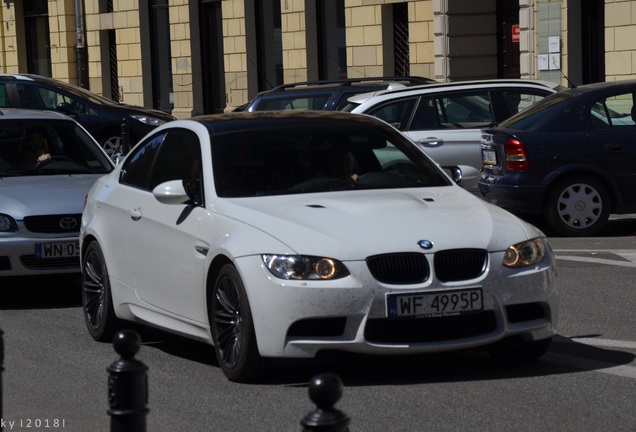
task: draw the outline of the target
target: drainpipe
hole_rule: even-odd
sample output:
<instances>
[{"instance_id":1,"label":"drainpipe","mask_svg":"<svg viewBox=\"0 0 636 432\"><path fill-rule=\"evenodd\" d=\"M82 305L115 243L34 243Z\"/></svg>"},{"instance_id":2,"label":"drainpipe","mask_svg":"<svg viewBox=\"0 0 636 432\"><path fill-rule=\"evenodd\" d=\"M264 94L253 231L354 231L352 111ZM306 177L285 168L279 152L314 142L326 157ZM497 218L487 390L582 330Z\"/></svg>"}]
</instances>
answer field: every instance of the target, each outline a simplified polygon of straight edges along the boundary
<instances>
[{"instance_id":1,"label":"drainpipe","mask_svg":"<svg viewBox=\"0 0 636 432\"><path fill-rule=\"evenodd\" d=\"M77 58L78 76L78 86L88 89L89 88L88 75L88 68L87 49L85 45L84 24L84 15L83 0L75 0L76 37L77 46L76 47Z\"/></svg>"},{"instance_id":2,"label":"drainpipe","mask_svg":"<svg viewBox=\"0 0 636 432\"><path fill-rule=\"evenodd\" d=\"M0 4L0 35L1 43L0 47L2 50L2 64L0 69L2 73L7 73L6 51L5 47L6 45L5 32L4 11L2 6ZM8 26L8 22L6 25Z\"/></svg>"}]
</instances>

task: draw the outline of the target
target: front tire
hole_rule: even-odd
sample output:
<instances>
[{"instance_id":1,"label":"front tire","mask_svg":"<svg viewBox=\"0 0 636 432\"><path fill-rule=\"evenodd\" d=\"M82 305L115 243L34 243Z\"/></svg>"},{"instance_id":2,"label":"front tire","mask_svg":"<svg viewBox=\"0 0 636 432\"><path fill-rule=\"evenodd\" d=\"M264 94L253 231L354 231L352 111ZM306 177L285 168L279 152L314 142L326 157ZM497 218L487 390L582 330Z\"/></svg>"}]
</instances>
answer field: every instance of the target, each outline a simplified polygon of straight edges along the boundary
<instances>
[{"instance_id":1,"label":"front tire","mask_svg":"<svg viewBox=\"0 0 636 432\"><path fill-rule=\"evenodd\" d=\"M93 241L87 246L83 261L81 283L83 312L88 331L95 340L102 342L111 342L121 323L115 314L113 304L109 276L103 253L97 242Z\"/></svg>"},{"instance_id":2,"label":"front tire","mask_svg":"<svg viewBox=\"0 0 636 432\"><path fill-rule=\"evenodd\" d=\"M592 178L584 176L577 176L562 180L556 184L549 195L546 216L549 226L558 233L567 236L587 236L595 234L605 225L609 217L611 204L608 192L602 183Z\"/></svg>"},{"instance_id":3,"label":"front tire","mask_svg":"<svg viewBox=\"0 0 636 432\"><path fill-rule=\"evenodd\" d=\"M225 264L221 269L216 279L209 305L210 325L217 359L223 372L230 381L239 382L248 382L257 376L261 369L263 361L258 349L252 316L250 307L244 286L237 269L232 264Z\"/></svg>"}]
</instances>

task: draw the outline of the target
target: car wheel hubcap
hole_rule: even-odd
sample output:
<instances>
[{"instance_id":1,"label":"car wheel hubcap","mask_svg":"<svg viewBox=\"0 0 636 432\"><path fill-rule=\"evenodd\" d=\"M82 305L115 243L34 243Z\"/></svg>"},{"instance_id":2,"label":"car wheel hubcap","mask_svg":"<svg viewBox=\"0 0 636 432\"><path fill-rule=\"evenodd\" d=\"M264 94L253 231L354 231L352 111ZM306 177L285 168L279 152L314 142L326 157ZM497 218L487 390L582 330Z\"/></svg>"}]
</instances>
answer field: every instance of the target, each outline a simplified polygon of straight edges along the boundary
<instances>
[{"instance_id":1,"label":"car wheel hubcap","mask_svg":"<svg viewBox=\"0 0 636 432\"><path fill-rule=\"evenodd\" d=\"M84 303L84 310L89 323L93 329L98 328L103 319L104 309L104 291L105 289L101 272L102 270L101 262L95 253L89 253L86 258L83 287Z\"/></svg>"},{"instance_id":2,"label":"car wheel hubcap","mask_svg":"<svg viewBox=\"0 0 636 432\"><path fill-rule=\"evenodd\" d=\"M558 203L558 213L562 221L570 227L577 229L583 229L594 225L598 220L601 214L603 205L601 198L597 191L591 186L584 184L574 184L565 189L559 198Z\"/></svg>"},{"instance_id":3,"label":"car wheel hubcap","mask_svg":"<svg viewBox=\"0 0 636 432\"><path fill-rule=\"evenodd\" d=\"M110 156L120 151L122 138L120 137L111 137L103 143L103 147L106 153Z\"/></svg>"},{"instance_id":4,"label":"car wheel hubcap","mask_svg":"<svg viewBox=\"0 0 636 432\"><path fill-rule=\"evenodd\" d=\"M221 355L221 359L228 368L234 367L238 362L241 350L242 317L241 316L239 293L234 283L228 278L224 278L220 283L216 293L216 297L214 313L214 323L217 348Z\"/></svg>"}]
</instances>

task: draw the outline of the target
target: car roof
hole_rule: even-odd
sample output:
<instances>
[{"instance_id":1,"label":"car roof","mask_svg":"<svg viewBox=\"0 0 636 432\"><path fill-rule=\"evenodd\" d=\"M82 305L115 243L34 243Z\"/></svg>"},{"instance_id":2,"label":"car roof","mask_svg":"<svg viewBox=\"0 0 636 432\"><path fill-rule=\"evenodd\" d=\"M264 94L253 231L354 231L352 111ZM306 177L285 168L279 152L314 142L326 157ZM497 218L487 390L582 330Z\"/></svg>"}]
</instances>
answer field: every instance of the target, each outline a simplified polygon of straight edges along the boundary
<instances>
[{"instance_id":1,"label":"car roof","mask_svg":"<svg viewBox=\"0 0 636 432\"><path fill-rule=\"evenodd\" d=\"M485 80L480 80L460 81L444 83L435 83L390 90L384 90L360 94L350 97L348 100L353 103L360 104L365 102L372 98L384 96L387 100L394 97L407 96L429 93L444 90L461 90L488 87L488 88L509 86L514 87L529 87L549 89L553 91L558 91L564 89L560 84L548 81L523 79L489 79Z\"/></svg>"},{"instance_id":2,"label":"car roof","mask_svg":"<svg viewBox=\"0 0 636 432\"><path fill-rule=\"evenodd\" d=\"M373 77L351 78L331 80L324 80L308 81L284 84L280 85L268 90L261 92L261 94L268 93L274 93L295 90L299 91L341 87L370 86L368 87L383 86L404 83L415 85L420 84L435 83L436 81L431 79L418 76L408 76L402 77L388 76L382 77Z\"/></svg>"},{"instance_id":3,"label":"car roof","mask_svg":"<svg viewBox=\"0 0 636 432\"><path fill-rule=\"evenodd\" d=\"M0 121L5 120L56 120L63 120L75 122L75 120L68 116L57 111L24 109L18 108L0 108Z\"/></svg>"},{"instance_id":4,"label":"car roof","mask_svg":"<svg viewBox=\"0 0 636 432\"><path fill-rule=\"evenodd\" d=\"M636 79L627 79L629 80L609 81L601 82L585 84L580 86L574 87L566 90L567 93L577 94L581 94L586 93L597 91L602 91L610 89L624 88L628 88L636 86Z\"/></svg>"},{"instance_id":5,"label":"car roof","mask_svg":"<svg viewBox=\"0 0 636 432\"><path fill-rule=\"evenodd\" d=\"M337 123L345 127L355 124L360 125L367 125L372 124L383 128L385 123L371 116L336 111L322 110L277 110L275 111L231 112L199 116L184 120L179 120L160 126L158 130L171 127L177 127L184 122L195 122L203 124L213 134L252 129L275 129L292 123L296 124L320 122L324 124L331 123Z\"/></svg>"}]
</instances>

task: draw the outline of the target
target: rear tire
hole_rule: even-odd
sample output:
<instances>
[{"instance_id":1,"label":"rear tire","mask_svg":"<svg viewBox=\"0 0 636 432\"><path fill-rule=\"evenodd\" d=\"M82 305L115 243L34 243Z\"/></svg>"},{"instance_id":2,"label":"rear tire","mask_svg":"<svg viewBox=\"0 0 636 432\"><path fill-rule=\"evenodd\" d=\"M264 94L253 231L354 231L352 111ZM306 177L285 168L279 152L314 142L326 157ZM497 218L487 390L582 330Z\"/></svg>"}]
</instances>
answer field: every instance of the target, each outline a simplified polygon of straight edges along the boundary
<instances>
[{"instance_id":1,"label":"rear tire","mask_svg":"<svg viewBox=\"0 0 636 432\"><path fill-rule=\"evenodd\" d=\"M549 226L558 233L567 236L587 236L595 234L605 225L609 217L611 204L608 192L602 183L593 178L584 176L576 176L558 181L549 193L546 217Z\"/></svg>"},{"instance_id":2,"label":"rear tire","mask_svg":"<svg viewBox=\"0 0 636 432\"><path fill-rule=\"evenodd\" d=\"M225 264L221 269L216 279L209 302L209 320L217 359L223 372L230 381L239 382L245 382L253 380L261 371L263 364L263 360L258 350L253 320L249 303L243 283L236 268L230 264Z\"/></svg>"},{"instance_id":3,"label":"rear tire","mask_svg":"<svg viewBox=\"0 0 636 432\"><path fill-rule=\"evenodd\" d=\"M87 246L82 263L82 276L81 283L83 312L88 331L95 340L102 342L111 342L117 330L121 327L122 321L117 318L114 311L109 276L103 253L97 242L93 241Z\"/></svg>"}]
</instances>

